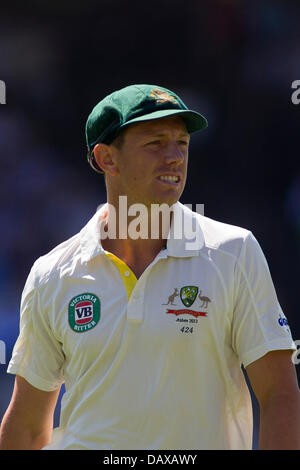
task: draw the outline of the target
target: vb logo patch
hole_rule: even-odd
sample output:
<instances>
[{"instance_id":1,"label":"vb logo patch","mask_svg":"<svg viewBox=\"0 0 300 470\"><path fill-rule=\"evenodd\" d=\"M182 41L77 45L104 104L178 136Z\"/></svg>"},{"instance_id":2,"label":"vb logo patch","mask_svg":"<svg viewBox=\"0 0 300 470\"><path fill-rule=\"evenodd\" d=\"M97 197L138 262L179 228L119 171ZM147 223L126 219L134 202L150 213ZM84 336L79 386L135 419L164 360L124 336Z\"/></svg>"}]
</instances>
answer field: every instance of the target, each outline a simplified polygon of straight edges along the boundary
<instances>
[{"instance_id":1,"label":"vb logo patch","mask_svg":"<svg viewBox=\"0 0 300 470\"><path fill-rule=\"evenodd\" d=\"M100 319L100 299L95 294L89 293L83 293L72 298L69 303L68 310L68 314L69 324L72 330L79 333L85 332L90 330L96 326Z\"/></svg>"}]
</instances>

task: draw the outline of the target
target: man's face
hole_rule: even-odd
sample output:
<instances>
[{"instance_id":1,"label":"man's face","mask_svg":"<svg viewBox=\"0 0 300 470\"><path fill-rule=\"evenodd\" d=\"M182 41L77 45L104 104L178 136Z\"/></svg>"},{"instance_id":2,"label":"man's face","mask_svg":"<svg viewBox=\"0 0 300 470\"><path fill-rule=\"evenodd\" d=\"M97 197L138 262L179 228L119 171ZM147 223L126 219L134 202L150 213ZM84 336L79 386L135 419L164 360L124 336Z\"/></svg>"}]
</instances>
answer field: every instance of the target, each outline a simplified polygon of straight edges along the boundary
<instances>
[{"instance_id":1,"label":"man's face","mask_svg":"<svg viewBox=\"0 0 300 470\"><path fill-rule=\"evenodd\" d=\"M125 132L123 144L120 149L114 148L115 161L118 167L117 184L119 195L127 195L129 203L142 203L149 207L152 202L157 204L166 203L170 205L178 201L184 189L186 180L189 142L190 138L183 121L180 117L176 116L143 122L129 126Z\"/></svg>"}]
</instances>

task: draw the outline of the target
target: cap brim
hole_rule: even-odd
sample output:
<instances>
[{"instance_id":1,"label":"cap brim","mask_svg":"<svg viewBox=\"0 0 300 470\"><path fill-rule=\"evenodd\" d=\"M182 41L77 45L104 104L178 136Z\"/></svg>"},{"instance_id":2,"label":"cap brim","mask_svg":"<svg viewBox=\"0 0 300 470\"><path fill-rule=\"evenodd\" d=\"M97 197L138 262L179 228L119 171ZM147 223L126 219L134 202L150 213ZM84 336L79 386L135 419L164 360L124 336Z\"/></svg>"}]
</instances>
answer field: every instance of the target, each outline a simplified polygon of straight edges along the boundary
<instances>
[{"instance_id":1,"label":"cap brim","mask_svg":"<svg viewBox=\"0 0 300 470\"><path fill-rule=\"evenodd\" d=\"M135 118L127 122L120 126L120 129L124 128L131 124L135 123L164 118L166 117L179 115L184 121L188 132L191 133L201 130L207 127L208 125L206 118L196 111L188 110L170 109L162 110L156 111L140 117Z\"/></svg>"}]
</instances>

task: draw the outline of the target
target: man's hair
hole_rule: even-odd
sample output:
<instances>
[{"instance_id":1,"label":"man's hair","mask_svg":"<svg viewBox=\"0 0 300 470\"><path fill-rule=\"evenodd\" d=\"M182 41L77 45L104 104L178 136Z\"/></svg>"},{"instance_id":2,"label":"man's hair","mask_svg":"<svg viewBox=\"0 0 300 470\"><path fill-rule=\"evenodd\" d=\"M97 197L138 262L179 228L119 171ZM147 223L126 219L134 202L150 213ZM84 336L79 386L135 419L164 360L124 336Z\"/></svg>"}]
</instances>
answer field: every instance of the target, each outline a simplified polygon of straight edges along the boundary
<instances>
[{"instance_id":1,"label":"man's hair","mask_svg":"<svg viewBox=\"0 0 300 470\"><path fill-rule=\"evenodd\" d=\"M111 143L111 145L113 145L119 150L120 150L124 143L125 139L125 134L127 129L126 128L122 130L121 131L116 137L115 137Z\"/></svg>"}]
</instances>

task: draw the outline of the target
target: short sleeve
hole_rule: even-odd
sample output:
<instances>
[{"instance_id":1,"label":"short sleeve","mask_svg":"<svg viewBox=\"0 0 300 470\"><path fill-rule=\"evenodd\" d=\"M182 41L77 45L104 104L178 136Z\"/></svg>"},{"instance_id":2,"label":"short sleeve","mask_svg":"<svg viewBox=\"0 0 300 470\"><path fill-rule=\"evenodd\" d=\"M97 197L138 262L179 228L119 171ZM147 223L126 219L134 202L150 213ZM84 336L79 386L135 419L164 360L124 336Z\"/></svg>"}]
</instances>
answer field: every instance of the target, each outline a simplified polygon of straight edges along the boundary
<instances>
[{"instance_id":1,"label":"short sleeve","mask_svg":"<svg viewBox=\"0 0 300 470\"><path fill-rule=\"evenodd\" d=\"M60 387L63 382L63 373L64 355L62 350L62 346L57 340L51 329L47 314L40 303L38 284L35 274L35 264L28 277L22 294L20 314L20 332L14 347L11 359L8 366L7 373L16 374L25 378L30 384L39 389L46 391L53 391Z\"/></svg>"},{"instance_id":2,"label":"short sleeve","mask_svg":"<svg viewBox=\"0 0 300 470\"><path fill-rule=\"evenodd\" d=\"M235 269L234 308L232 324L232 346L244 367L258 359L270 351L288 349L294 350L296 347L293 341L287 319L283 312L279 303L277 297L267 262L265 257L259 244L251 232L249 232L244 241Z\"/></svg>"}]
</instances>

